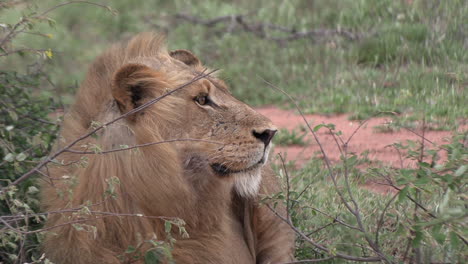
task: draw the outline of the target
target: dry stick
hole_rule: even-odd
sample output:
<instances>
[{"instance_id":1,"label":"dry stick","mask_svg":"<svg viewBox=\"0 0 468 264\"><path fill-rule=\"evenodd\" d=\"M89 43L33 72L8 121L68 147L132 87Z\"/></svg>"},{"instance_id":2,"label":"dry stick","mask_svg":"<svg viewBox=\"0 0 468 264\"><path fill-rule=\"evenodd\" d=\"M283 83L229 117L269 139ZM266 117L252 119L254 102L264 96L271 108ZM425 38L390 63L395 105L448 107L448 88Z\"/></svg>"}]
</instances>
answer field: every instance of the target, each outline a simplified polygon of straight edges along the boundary
<instances>
[{"instance_id":1,"label":"dry stick","mask_svg":"<svg viewBox=\"0 0 468 264\"><path fill-rule=\"evenodd\" d=\"M374 251L375 253L379 255L380 259L388 263L392 263L380 250L378 246L375 242L371 240L362 222L357 204L353 198L353 196L350 197L352 201L355 206L355 209L351 208L351 207L345 199L344 196L339 189L338 185L332 170L330 162L316 134L308 122L297 103L290 95L283 90L262 78L262 80L270 86L278 90L287 96L290 100L296 107L302 117L308 128L314 137L322 153L331 178L338 194L343 203L353 215L355 215L360 231L363 233L366 240ZM347 184L348 191L350 192L349 185ZM347 142L349 142L349 138ZM359 125L358 130L360 126Z\"/></svg>"},{"instance_id":2,"label":"dry stick","mask_svg":"<svg viewBox=\"0 0 468 264\"><path fill-rule=\"evenodd\" d=\"M337 137L333 131L332 129L327 126L327 127L335 142L339 150L341 155L344 156L344 154L341 146L338 141ZM344 143L341 138L342 137L338 137L342 143L344 146Z\"/></svg>"},{"instance_id":3,"label":"dry stick","mask_svg":"<svg viewBox=\"0 0 468 264\"><path fill-rule=\"evenodd\" d=\"M375 237L375 242L378 246L379 242L379 233L384 221L384 216L386 211L387 211L391 204L395 199L398 195L400 193L396 193L388 202L382 211L378 222Z\"/></svg>"},{"instance_id":4,"label":"dry stick","mask_svg":"<svg viewBox=\"0 0 468 264\"><path fill-rule=\"evenodd\" d=\"M139 148L156 145L175 142L193 141L198 142L203 142L207 143L223 145L223 143L218 142L214 141L199 139L184 138L180 139L174 139L161 141L157 142L153 142L135 145L133 146L115 149L108 150L104 151L80 151L69 149L65 151L68 152L76 154L105 154L123 151Z\"/></svg>"},{"instance_id":5,"label":"dry stick","mask_svg":"<svg viewBox=\"0 0 468 264\"><path fill-rule=\"evenodd\" d=\"M56 9L66 5L81 3L92 5L94 5L108 10L112 12L116 12L113 10L112 10L110 6L103 5L98 3L87 1L70 1L60 4L59 4L49 9L37 16L35 17L40 17L45 15Z\"/></svg>"},{"instance_id":6,"label":"dry stick","mask_svg":"<svg viewBox=\"0 0 468 264\"><path fill-rule=\"evenodd\" d=\"M400 163L400 168L403 169L404 167L404 163L402 158L402 154L399 148L396 146L392 144L392 145L395 149L397 151Z\"/></svg>"},{"instance_id":7,"label":"dry stick","mask_svg":"<svg viewBox=\"0 0 468 264\"><path fill-rule=\"evenodd\" d=\"M437 145L438 144L428 139L423 135L420 134L409 128L405 127L402 127L405 129L419 137L421 137L423 141L428 141L426 142L430 143L435 146L448 152L450 151L448 149Z\"/></svg>"},{"instance_id":8,"label":"dry stick","mask_svg":"<svg viewBox=\"0 0 468 264\"><path fill-rule=\"evenodd\" d=\"M305 235L309 237L310 236L316 233L317 233L322 230L330 226L335 224L336 222L335 221L331 222L312 231Z\"/></svg>"},{"instance_id":9,"label":"dry stick","mask_svg":"<svg viewBox=\"0 0 468 264\"><path fill-rule=\"evenodd\" d=\"M282 216L277 212L269 205L267 203L267 207L278 217L289 225L300 237L314 246L319 249L329 254L332 254L329 249L308 237L293 225L289 223L287 219ZM341 253L334 252L333 255L340 258L353 261L366 262L378 262L382 260L380 256L370 257L357 257Z\"/></svg>"},{"instance_id":10,"label":"dry stick","mask_svg":"<svg viewBox=\"0 0 468 264\"><path fill-rule=\"evenodd\" d=\"M335 257L326 257L328 258L312 259L302 260L290 262L282 263L285 264L292 264L309 263L317 263L333 259Z\"/></svg>"},{"instance_id":11,"label":"dry stick","mask_svg":"<svg viewBox=\"0 0 468 264\"><path fill-rule=\"evenodd\" d=\"M382 114L387 114L398 115L394 112L390 111L380 111L373 115L372 115L366 119L361 122L360 123L358 127L354 130L352 134L345 143L345 145L349 145L348 144L361 127L371 119L376 117Z\"/></svg>"},{"instance_id":12,"label":"dry stick","mask_svg":"<svg viewBox=\"0 0 468 264\"><path fill-rule=\"evenodd\" d=\"M68 150L72 147L77 143L90 136L100 130L116 122L150 106L154 104L164 98L188 86L201 79L205 78L218 70L213 70L205 74L203 72L198 75L188 82L170 91L163 95L151 100L132 110L96 128L65 146L65 147L55 153L44 160L35 167L21 176L13 182L0 190L1 195L5 190L13 185L17 185L28 178L45 165L58 156Z\"/></svg>"},{"instance_id":13,"label":"dry stick","mask_svg":"<svg viewBox=\"0 0 468 264\"><path fill-rule=\"evenodd\" d=\"M353 226L339 219L337 215L337 217L334 217L316 208L307 206L303 208L309 208L313 210L322 214L331 219L333 219L334 222L337 222L351 229L357 230L358 231L362 231L357 227Z\"/></svg>"},{"instance_id":14,"label":"dry stick","mask_svg":"<svg viewBox=\"0 0 468 264\"><path fill-rule=\"evenodd\" d=\"M280 152L278 155L280 158L282 165L283 169L285 173L287 187L286 204L286 209L287 217L288 221L291 221L290 216L290 181L288 172L285 165L285 162Z\"/></svg>"}]
</instances>

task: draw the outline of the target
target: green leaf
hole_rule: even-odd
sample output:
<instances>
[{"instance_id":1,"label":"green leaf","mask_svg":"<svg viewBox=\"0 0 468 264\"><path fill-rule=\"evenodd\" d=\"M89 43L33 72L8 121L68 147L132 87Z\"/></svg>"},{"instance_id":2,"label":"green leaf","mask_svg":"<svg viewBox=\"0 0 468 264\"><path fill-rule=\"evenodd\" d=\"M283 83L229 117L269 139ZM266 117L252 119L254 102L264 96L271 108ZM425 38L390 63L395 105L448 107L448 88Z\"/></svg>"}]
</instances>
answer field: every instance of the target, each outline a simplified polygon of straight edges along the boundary
<instances>
[{"instance_id":1,"label":"green leaf","mask_svg":"<svg viewBox=\"0 0 468 264\"><path fill-rule=\"evenodd\" d=\"M449 235L450 241L452 248L456 250L459 246L460 244L460 240L457 234L453 231L451 231Z\"/></svg>"},{"instance_id":2,"label":"green leaf","mask_svg":"<svg viewBox=\"0 0 468 264\"><path fill-rule=\"evenodd\" d=\"M446 235L441 232L442 226L442 224L436 224L438 225L434 225L430 233L431 233L432 237L441 245L445 242L446 236Z\"/></svg>"},{"instance_id":3,"label":"green leaf","mask_svg":"<svg viewBox=\"0 0 468 264\"><path fill-rule=\"evenodd\" d=\"M39 189L34 186L30 186L27 191L28 194L33 194L39 192Z\"/></svg>"},{"instance_id":4,"label":"green leaf","mask_svg":"<svg viewBox=\"0 0 468 264\"><path fill-rule=\"evenodd\" d=\"M347 163L349 166L353 166L355 165L357 160L357 156L355 155L353 155L347 159Z\"/></svg>"},{"instance_id":5,"label":"green leaf","mask_svg":"<svg viewBox=\"0 0 468 264\"><path fill-rule=\"evenodd\" d=\"M424 175L414 182L415 185L424 185L430 182L430 177L426 175Z\"/></svg>"},{"instance_id":6,"label":"green leaf","mask_svg":"<svg viewBox=\"0 0 468 264\"><path fill-rule=\"evenodd\" d=\"M417 230L416 232L415 230L415 236L412 242L413 247L416 248L420 246L422 239L423 241L424 236L422 231Z\"/></svg>"},{"instance_id":7,"label":"green leaf","mask_svg":"<svg viewBox=\"0 0 468 264\"><path fill-rule=\"evenodd\" d=\"M455 176L459 177L459 176L463 175L466 171L468 167L467 165L463 165L459 167L455 172Z\"/></svg>"},{"instance_id":8,"label":"green leaf","mask_svg":"<svg viewBox=\"0 0 468 264\"><path fill-rule=\"evenodd\" d=\"M409 188L407 185L406 187L405 187L399 192L398 197L398 202L400 203L404 201L407 197L407 195Z\"/></svg>"},{"instance_id":9,"label":"green leaf","mask_svg":"<svg viewBox=\"0 0 468 264\"><path fill-rule=\"evenodd\" d=\"M15 155L11 153L9 153L2 159L8 162L13 162L15 158Z\"/></svg>"},{"instance_id":10,"label":"green leaf","mask_svg":"<svg viewBox=\"0 0 468 264\"><path fill-rule=\"evenodd\" d=\"M25 160L27 157L27 155L23 153L21 153L16 156L16 160L20 162Z\"/></svg>"},{"instance_id":11,"label":"green leaf","mask_svg":"<svg viewBox=\"0 0 468 264\"><path fill-rule=\"evenodd\" d=\"M325 124L321 124L316 126L313 128L314 133L315 132L317 132L320 128L325 127L327 126Z\"/></svg>"},{"instance_id":12,"label":"green leaf","mask_svg":"<svg viewBox=\"0 0 468 264\"><path fill-rule=\"evenodd\" d=\"M151 251L146 252L144 259L145 259L145 264L157 264L161 263L159 256L155 250L151 250Z\"/></svg>"},{"instance_id":13,"label":"green leaf","mask_svg":"<svg viewBox=\"0 0 468 264\"><path fill-rule=\"evenodd\" d=\"M128 246L125 252L127 254L133 253L137 250L136 249L135 247L130 245L131 246Z\"/></svg>"},{"instance_id":14,"label":"green leaf","mask_svg":"<svg viewBox=\"0 0 468 264\"><path fill-rule=\"evenodd\" d=\"M17 121L18 120L18 116L17 113L11 110L7 110L8 112L8 113L13 120L13 121Z\"/></svg>"},{"instance_id":15,"label":"green leaf","mask_svg":"<svg viewBox=\"0 0 468 264\"><path fill-rule=\"evenodd\" d=\"M172 223L168 221L166 221L165 224L165 232L168 233L171 231L172 227Z\"/></svg>"}]
</instances>

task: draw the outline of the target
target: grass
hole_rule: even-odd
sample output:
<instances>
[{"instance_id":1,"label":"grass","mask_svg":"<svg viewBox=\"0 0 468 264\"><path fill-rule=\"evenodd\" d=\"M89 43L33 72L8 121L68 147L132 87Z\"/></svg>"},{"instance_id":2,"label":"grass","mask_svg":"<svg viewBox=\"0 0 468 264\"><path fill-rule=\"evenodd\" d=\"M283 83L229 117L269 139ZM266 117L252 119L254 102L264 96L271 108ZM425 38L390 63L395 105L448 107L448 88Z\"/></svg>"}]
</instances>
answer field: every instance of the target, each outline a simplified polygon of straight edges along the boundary
<instances>
[{"instance_id":1,"label":"grass","mask_svg":"<svg viewBox=\"0 0 468 264\"><path fill-rule=\"evenodd\" d=\"M24 42L38 48L51 48L55 53L46 70L50 72L59 94L69 103L78 83L82 80L88 64L112 43L138 32L164 28L168 30L168 42L171 49L185 48L193 51L209 66L223 69L223 75L228 81L234 94L241 99L255 106L266 104L289 106L286 98L263 83L263 78L281 87L298 99L301 106L308 113L350 113L352 118L363 119L379 111L392 111L400 114L400 119L425 116L427 120L436 122L447 128L456 128L458 119L468 117L468 110L465 106L468 96L466 89L468 82L468 58L465 28L463 18L468 16L468 5L463 0L441 1L395 1L391 0L375 1L370 0L320 1L284 1L280 3L263 0L253 1L241 0L235 2L206 0L195 3L188 1L127 1L120 0L109 3L119 13L113 16L108 10L82 4L64 7L53 12L52 16L57 22L53 30L44 25L36 30L50 32L54 37L50 39L29 35L18 39L18 43ZM247 16L246 21L271 23L293 28L299 31L314 29L344 29L362 37L358 40L351 40L335 36L295 40L280 45L274 41L262 39L241 30L226 33L220 25L210 27L174 20L173 15L177 13L186 13L205 19L234 14L246 14L255 10L255 15ZM17 13L7 10L1 14L3 22L11 22L18 17ZM42 10L59 2L55 0L47 0L40 3ZM17 65L17 58L11 57L9 67ZM282 36L273 31L272 36Z\"/></svg>"},{"instance_id":2,"label":"grass","mask_svg":"<svg viewBox=\"0 0 468 264\"><path fill-rule=\"evenodd\" d=\"M275 136L273 140L275 144L284 146L295 145L304 146L308 143L306 139L305 138L308 132L301 128L290 131L287 129L281 128Z\"/></svg>"}]
</instances>

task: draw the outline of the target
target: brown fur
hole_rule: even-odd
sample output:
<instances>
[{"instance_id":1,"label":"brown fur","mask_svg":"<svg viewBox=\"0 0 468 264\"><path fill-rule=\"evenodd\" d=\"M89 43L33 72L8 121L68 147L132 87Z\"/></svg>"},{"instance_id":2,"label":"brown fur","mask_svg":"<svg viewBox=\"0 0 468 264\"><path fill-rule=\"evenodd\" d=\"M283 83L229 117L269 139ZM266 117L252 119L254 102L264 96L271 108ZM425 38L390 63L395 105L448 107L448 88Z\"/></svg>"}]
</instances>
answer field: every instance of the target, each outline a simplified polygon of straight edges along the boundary
<instances>
[{"instance_id":1,"label":"brown fur","mask_svg":"<svg viewBox=\"0 0 468 264\"><path fill-rule=\"evenodd\" d=\"M132 145L182 138L212 140L223 144L194 141L161 144L105 154L86 154L65 153L57 158L65 164L51 166L49 171L53 184L43 184L42 201L45 211L55 211L90 204L89 209L95 211L152 216L178 217L184 220L190 237L185 239L173 228L172 236L177 240L172 253L176 263L276 263L291 260L293 256L294 238L289 228L266 208L257 203L258 195L243 196L243 187L248 194L256 189L244 183L262 173L261 192L275 191L276 184L273 173L263 165L269 148L252 135L252 131L274 129L270 121L231 96L222 81L214 76L199 81L143 110L113 124L100 131L96 137L90 137L77 144L73 149L83 151L95 144L106 150L115 149L122 145ZM199 60L188 51L167 52L160 37L146 32L135 37L127 43L116 45L94 62L76 96L76 101L64 119L60 138L55 147L59 149L92 129L95 121L102 123L107 122L130 110L187 82L204 69ZM118 255L122 255L129 246L135 246L142 240L165 238L164 222L157 219L131 216L119 217L88 213L49 214L46 227L59 226L46 235L43 245L45 255L55 263L119 263ZM117 198L104 197L111 177L116 177L121 181L116 190ZM97 233L80 231L66 222L86 219L82 224L96 226ZM200 105L193 99L205 94L216 104ZM220 164L231 171L224 174L213 169L212 164ZM139 249L143 253L149 248L146 244Z\"/></svg>"}]
</instances>

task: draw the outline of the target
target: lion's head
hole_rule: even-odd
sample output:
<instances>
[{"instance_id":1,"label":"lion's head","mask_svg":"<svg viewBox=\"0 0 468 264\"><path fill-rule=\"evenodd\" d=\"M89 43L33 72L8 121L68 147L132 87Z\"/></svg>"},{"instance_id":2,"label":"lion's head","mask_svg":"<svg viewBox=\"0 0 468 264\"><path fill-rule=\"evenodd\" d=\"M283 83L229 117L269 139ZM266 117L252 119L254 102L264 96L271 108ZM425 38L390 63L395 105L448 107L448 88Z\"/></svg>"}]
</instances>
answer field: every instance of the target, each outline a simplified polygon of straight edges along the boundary
<instances>
[{"instance_id":1,"label":"lion's head","mask_svg":"<svg viewBox=\"0 0 468 264\"><path fill-rule=\"evenodd\" d=\"M162 140L181 139L208 140L213 142L190 142L177 145L185 167L202 166L208 166L219 177L234 179L235 188L240 195L249 196L256 194L258 190L261 178L261 168L268 159L272 139L277 130L268 119L255 111L247 105L233 97L225 83L215 76L210 75L178 91L157 103L129 117L128 122L136 137L136 142L143 143L153 131L158 131ZM168 52L161 50L150 57L138 57L130 59L117 70L114 76L112 86L112 94L121 113L125 113L151 100L168 92L189 81L206 70L198 58L190 52L185 50L179 50Z\"/></svg>"}]
</instances>

